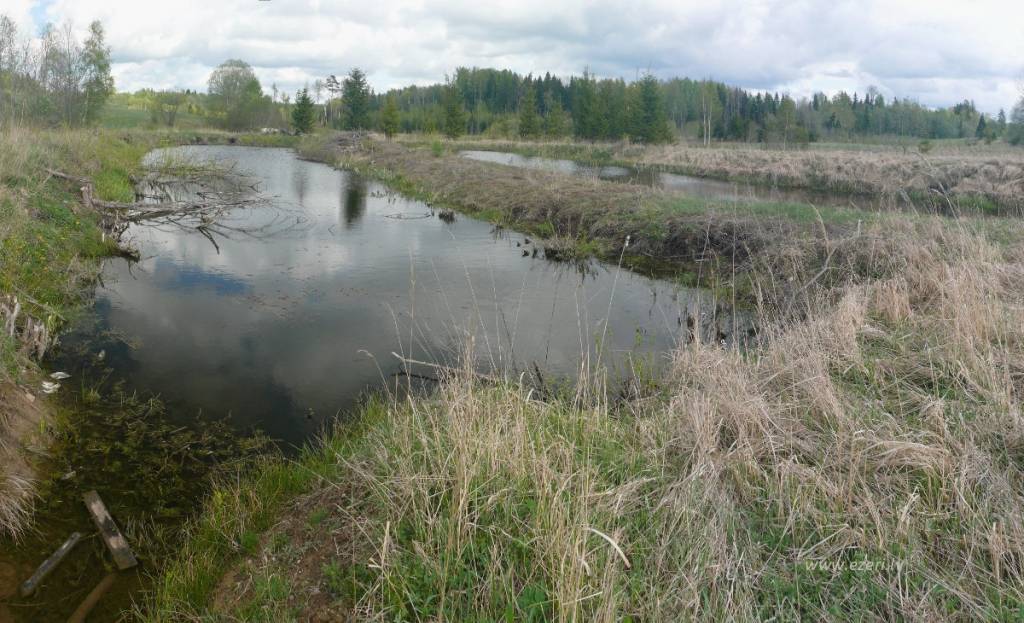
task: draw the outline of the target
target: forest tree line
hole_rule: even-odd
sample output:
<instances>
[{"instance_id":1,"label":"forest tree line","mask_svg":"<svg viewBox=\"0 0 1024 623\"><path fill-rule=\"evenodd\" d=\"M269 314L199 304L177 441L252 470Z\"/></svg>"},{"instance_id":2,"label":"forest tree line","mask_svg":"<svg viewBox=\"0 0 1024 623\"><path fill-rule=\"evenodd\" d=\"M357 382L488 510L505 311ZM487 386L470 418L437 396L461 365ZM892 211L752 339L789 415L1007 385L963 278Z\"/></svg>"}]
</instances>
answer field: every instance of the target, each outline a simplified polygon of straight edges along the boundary
<instances>
[{"instance_id":1,"label":"forest tree line","mask_svg":"<svg viewBox=\"0 0 1024 623\"><path fill-rule=\"evenodd\" d=\"M642 143L660 143L683 138L709 144L715 141L739 141L787 146L817 141L852 141L884 136L923 139L969 138L990 142L1001 137L1014 144L1024 143L1024 97L1007 115L1002 109L994 117L981 113L969 99L946 108L931 109L907 98L888 99L872 86L864 94L840 92L831 96L821 93L797 100L786 94L749 91L716 81L679 78L660 80L647 73L630 82L619 78L598 79L587 72L566 78L486 68L459 68L444 82L426 86L409 86L375 94L364 72L356 68L341 78L330 74L292 95L272 86L264 88L252 67L240 59L229 59L211 72L205 93L189 90L158 91L146 90L116 96L129 107L146 109L153 125L174 126L182 111L229 130L285 128L307 131L317 125L346 129L379 129L390 135L400 132L443 133L451 137L467 134L499 138L575 137L579 139L613 141L627 138ZM19 33L12 20L0 14L0 123L13 121L25 123L76 125L95 123L115 88L110 73L111 58L100 22L92 22L83 41L77 40L70 26L47 26L36 44Z\"/></svg>"},{"instance_id":2,"label":"forest tree line","mask_svg":"<svg viewBox=\"0 0 1024 623\"><path fill-rule=\"evenodd\" d=\"M785 94L753 92L715 81L678 78L662 81L647 73L631 83L621 79L598 79L588 73L564 79L548 74L543 76L523 75L508 70L459 68L446 82L425 86L410 86L375 94L370 87L365 73L356 68L342 78L332 75L305 90L314 105L316 123L339 129L379 129L390 135L400 132L442 133L454 137L466 134L500 138L574 137L585 140L631 140L647 143L668 142L680 137L701 142L726 141L798 145L814 141L852 141L891 136L921 139L967 138L990 142L1001 137L1015 144L1024 142L1024 97L1008 115L1002 110L994 117L981 113L969 99L947 108L931 109L907 98L887 100L875 87L864 94L840 92L830 97L822 92L798 101ZM287 121L290 98L273 87L269 101L286 109L276 117ZM208 97L215 101L218 95L212 78Z\"/></svg>"},{"instance_id":3,"label":"forest tree line","mask_svg":"<svg viewBox=\"0 0 1024 623\"><path fill-rule=\"evenodd\" d=\"M659 132L657 137L680 136L706 143L723 140L778 143L802 143L827 140L854 140L877 136L894 136L924 139L973 138L991 141L1006 134L1011 123L1024 124L1024 102L1017 104L1011 117L1001 110L994 118L980 112L969 99L947 108L931 109L909 99L887 99L873 87L863 94L840 92L831 97L821 92L797 101L786 94L753 92L714 81L683 78L656 80L647 75L629 84L622 79L597 79L585 72L567 80L548 74L543 76L521 75L507 70L459 68L447 83L397 89L372 96L372 110L382 109L389 98L395 98L402 132L444 131L446 95L453 90L465 112L467 133L504 137L537 133L555 136L571 135L588 140L646 139L637 128L637 115L654 108L667 125L667 134ZM540 131L523 132L524 108L537 111ZM653 84L656 103L645 106L643 97L651 97Z\"/></svg>"},{"instance_id":4,"label":"forest tree line","mask_svg":"<svg viewBox=\"0 0 1024 623\"><path fill-rule=\"evenodd\" d=\"M91 23L83 40L78 39L70 25L59 27L48 25L36 44L22 34L8 16L0 14L0 125L30 123L71 126L95 123L108 99L114 91L109 48L105 44L103 26L98 20Z\"/></svg>"}]
</instances>

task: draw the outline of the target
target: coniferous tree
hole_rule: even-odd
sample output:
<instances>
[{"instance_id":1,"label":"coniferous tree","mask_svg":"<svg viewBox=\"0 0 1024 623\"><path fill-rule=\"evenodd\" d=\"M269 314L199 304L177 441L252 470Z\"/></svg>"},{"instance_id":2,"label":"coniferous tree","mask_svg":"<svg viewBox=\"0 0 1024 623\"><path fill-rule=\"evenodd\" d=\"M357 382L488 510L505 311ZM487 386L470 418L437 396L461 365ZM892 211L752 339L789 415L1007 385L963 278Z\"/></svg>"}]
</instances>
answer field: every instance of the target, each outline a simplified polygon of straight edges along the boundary
<instances>
[{"instance_id":1,"label":"coniferous tree","mask_svg":"<svg viewBox=\"0 0 1024 623\"><path fill-rule=\"evenodd\" d=\"M633 133L633 138L648 144L667 142L671 139L668 128L668 121L665 111L661 87L657 79L652 74L646 74L636 85L636 96L634 100L636 108L634 116L635 121Z\"/></svg>"},{"instance_id":2,"label":"coniferous tree","mask_svg":"<svg viewBox=\"0 0 1024 623\"><path fill-rule=\"evenodd\" d=\"M975 134L975 138L981 139L985 137L987 131L986 128L987 123L986 120L985 115L980 115L978 123L976 127Z\"/></svg>"},{"instance_id":3,"label":"coniferous tree","mask_svg":"<svg viewBox=\"0 0 1024 623\"><path fill-rule=\"evenodd\" d=\"M295 104L291 114L291 119L292 125L296 133L301 134L309 133L312 129L314 118L314 103L308 92L308 88L304 88L297 92L295 100Z\"/></svg>"},{"instance_id":4,"label":"coniferous tree","mask_svg":"<svg viewBox=\"0 0 1024 623\"><path fill-rule=\"evenodd\" d=\"M586 69L582 77L574 80L575 84L573 107L574 126L577 137L589 140L595 140L599 138L601 124L595 81Z\"/></svg>"},{"instance_id":5,"label":"coniferous tree","mask_svg":"<svg viewBox=\"0 0 1024 623\"><path fill-rule=\"evenodd\" d=\"M540 133L540 118L537 111L536 99L536 92L532 84L527 87L519 103L519 133L521 138L536 138Z\"/></svg>"},{"instance_id":6,"label":"coniferous tree","mask_svg":"<svg viewBox=\"0 0 1024 623\"><path fill-rule=\"evenodd\" d=\"M604 80L597 84L599 122L595 131L597 138L617 140L632 132L637 108L635 104L635 92L627 87L624 81L620 79L614 80Z\"/></svg>"},{"instance_id":7,"label":"coniferous tree","mask_svg":"<svg viewBox=\"0 0 1024 623\"><path fill-rule=\"evenodd\" d=\"M443 105L444 117L444 132L447 137L453 139L457 138L465 132L466 124L466 116L461 95L453 82L445 89Z\"/></svg>"},{"instance_id":8,"label":"coniferous tree","mask_svg":"<svg viewBox=\"0 0 1024 623\"><path fill-rule=\"evenodd\" d=\"M381 116L382 129L388 139L391 139L394 135L398 133L400 126L400 115L396 100L393 95L389 95L386 100L385 105L382 111Z\"/></svg>"},{"instance_id":9,"label":"coniferous tree","mask_svg":"<svg viewBox=\"0 0 1024 623\"><path fill-rule=\"evenodd\" d=\"M561 102L556 98L551 98L552 100L547 106L547 113L544 118L544 130L546 135L553 138L562 137L569 134L571 119L564 110Z\"/></svg>"},{"instance_id":10,"label":"coniferous tree","mask_svg":"<svg viewBox=\"0 0 1024 623\"><path fill-rule=\"evenodd\" d=\"M345 129L351 130L366 129L369 125L369 100L371 93L367 82L365 73L358 68L354 68L344 80L342 87L342 104L344 108L344 115L343 120Z\"/></svg>"},{"instance_id":11,"label":"coniferous tree","mask_svg":"<svg viewBox=\"0 0 1024 623\"><path fill-rule=\"evenodd\" d=\"M1014 107L1011 111L1009 122L1006 133L1006 140L1012 144L1017 145L1024 143L1024 96Z\"/></svg>"}]
</instances>

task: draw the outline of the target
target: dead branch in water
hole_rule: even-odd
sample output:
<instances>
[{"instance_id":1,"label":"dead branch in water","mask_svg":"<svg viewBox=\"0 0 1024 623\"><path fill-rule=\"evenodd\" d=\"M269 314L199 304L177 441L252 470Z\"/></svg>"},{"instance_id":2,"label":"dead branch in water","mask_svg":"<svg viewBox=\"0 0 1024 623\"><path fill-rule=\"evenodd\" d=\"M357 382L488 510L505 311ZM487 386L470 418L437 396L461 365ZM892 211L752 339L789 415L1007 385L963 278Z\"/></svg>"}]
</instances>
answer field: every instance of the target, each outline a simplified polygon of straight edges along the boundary
<instances>
[{"instance_id":1,"label":"dead branch in water","mask_svg":"<svg viewBox=\"0 0 1024 623\"><path fill-rule=\"evenodd\" d=\"M218 223L219 219L234 209L257 205L265 201L255 190L256 185L224 173L205 179L194 175L184 179L161 176L149 176L144 182L155 194L145 194L143 201L131 202L106 201L95 198L95 183L88 178L71 175L57 170L45 169L49 175L78 185L84 208L97 211L103 216L102 223L105 237L108 233L118 241L131 224L143 222L159 225L166 225L197 231L210 241L219 254L220 249L213 234L227 237L227 232L247 232ZM125 248L126 256L138 260L138 252ZM215 179L219 188L208 186Z\"/></svg>"},{"instance_id":2,"label":"dead branch in water","mask_svg":"<svg viewBox=\"0 0 1024 623\"><path fill-rule=\"evenodd\" d=\"M88 208L117 212L123 219L135 222L174 214L207 213L253 204L257 199L246 191L234 190L223 192L197 192L195 200L175 200L159 202L118 202L95 199L95 185L90 179L71 175L51 169L45 169L49 175L79 184L84 204Z\"/></svg>"}]
</instances>

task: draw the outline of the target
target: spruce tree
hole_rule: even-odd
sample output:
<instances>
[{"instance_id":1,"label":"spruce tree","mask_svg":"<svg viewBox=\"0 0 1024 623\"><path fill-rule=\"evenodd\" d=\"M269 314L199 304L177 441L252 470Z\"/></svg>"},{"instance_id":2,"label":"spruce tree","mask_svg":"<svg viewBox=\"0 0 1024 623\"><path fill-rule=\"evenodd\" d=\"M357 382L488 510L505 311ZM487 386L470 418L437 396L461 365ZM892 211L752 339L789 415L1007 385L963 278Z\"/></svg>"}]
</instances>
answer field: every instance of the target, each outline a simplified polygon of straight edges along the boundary
<instances>
[{"instance_id":1,"label":"spruce tree","mask_svg":"<svg viewBox=\"0 0 1024 623\"><path fill-rule=\"evenodd\" d=\"M370 90L364 73L358 68L354 68L344 80L342 88L342 104L344 108L344 128L349 130L366 129L369 124L369 106Z\"/></svg>"},{"instance_id":2,"label":"spruce tree","mask_svg":"<svg viewBox=\"0 0 1024 623\"><path fill-rule=\"evenodd\" d=\"M633 138L648 144L667 142L672 139L668 129L668 122L659 81L651 74L647 74L635 85L636 91Z\"/></svg>"},{"instance_id":3,"label":"spruce tree","mask_svg":"<svg viewBox=\"0 0 1024 623\"><path fill-rule=\"evenodd\" d=\"M312 129L314 118L314 103L308 92L308 88L304 88L297 92L295 100L295 104L291 114L291 122L294 129L297 134L304 134L309 133Z\"/></svg>"},{"instance_id":4,"label":"spruce tree","mask_svg":"<svg viewBox=\"0 0 1024 623\"><path fill-rule=\"evenodd\" d=\"M529 85L524 93L519 105L519 133L522 138L536 138L540 133L540 118L537 111L536 100L536 92L533 86Z\"/></svg>"},{"instance_id":5,"label":"spruce tree","mask_svg":"<svg viewBox=\"0 0 1024 623\"><path fill-rule=\"evenodd\" d=\"M601 124L599 105L597 98L595 81L588 71L584 71L582 78L574 80L575 85L573 107L574 124L577 137L589 140L599 139Z\"/></svg>"},{"instance_id":6,"label":"spruce tree","mask_svg":"<svg viewBox=\"0 0 1024 623\"><path fill-rule=\"evenodd\" d=\"M444 132L447 137L453 139L457 138L465 132L466 122L466 115L463 107L462 98L453 82L445 88L443 99L444 121Z\"/></svg>"},{"instance_id":7,"label":"spruce tree","mask_svg":"<svg viewBox=\"0 0 1024 623\"><path fill-rule=\"evenodd\" d=\"M569 133L571 122L561 103L556 97L547 105L548 111L544 119L545 123L545 134L550 137L562 137Z\"/></svg>"},{"instance_id":8,"label":"spruce tree","mask_svg":"<svg viewBox=\"0 0 1024 623\"><path fill-rule=\"evenodd\" d=\"M394 95L389 95L386 99L385 105L382 111L381 116L382 128L387 138L391 139L394 135L398 133L400 126L400 119L398 106Z\"/></svg>"}]
</instances>

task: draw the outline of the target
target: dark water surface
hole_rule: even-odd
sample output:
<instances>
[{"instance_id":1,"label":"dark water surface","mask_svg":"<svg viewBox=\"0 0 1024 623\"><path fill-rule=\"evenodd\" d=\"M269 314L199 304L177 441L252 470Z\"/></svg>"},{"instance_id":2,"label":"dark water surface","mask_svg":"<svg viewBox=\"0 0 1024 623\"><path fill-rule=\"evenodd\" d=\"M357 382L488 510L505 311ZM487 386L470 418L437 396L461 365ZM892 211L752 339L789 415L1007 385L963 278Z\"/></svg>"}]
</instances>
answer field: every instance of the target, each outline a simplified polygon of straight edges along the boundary
<instances>
[{"instance_id":1,"label":"dark water surface","mask_svg":"<svg viewBox=\"0 0 1024 623\"><path fill-rule=\"evenodd\" d=\"M516 167L564 173L624 183L632 183L680 192L697 198L720 201L806 203L844 207L850 207L856 203L865 204L859 207L868 207L872 202L863 198L845 197L796 189L787 189L771 186L718 180L661 171L654 167L639 168L618 166L587 165L571 160L526 156L508 152L477 150L464 150L459 153L464 158Z\"/></svg>"},{"instance_id":2,"label":"dark water surface","mask_svg":"<svg viewBox=\"0 0 1024 623\"><path fill-rule=\"evenodd\" d=\"M288 149L201 146L154 153L149 158L180 155L229 163L259 180L258 191L272 199L267 205L236 210L224 222L237 231L213 244L194 229L138 224L127 235L142 252L142 262L108 261L103 271L103 286L97 290L94 318L63 340L76 351L103 352L110 367L132 387L159 395L180 418L228 418L241 429L259 429L287 444L303 444L327 419L353 407L364 392L382 386L403 370L395 351L415 360L452 363L462 351L469 335L474 336L476 366L483 370L533 370L534 363L548 375L575 377L584 355L596 360L596 344L605 337L605 360L621 373L629 356L661 359L685 329L685 318L701 305L698 293L594 261L584 273L578 267L544 260L527 238L460 215L449 225L433 215L429 207L350 173L299 159Z\"/></svg>"}]
</instances>

